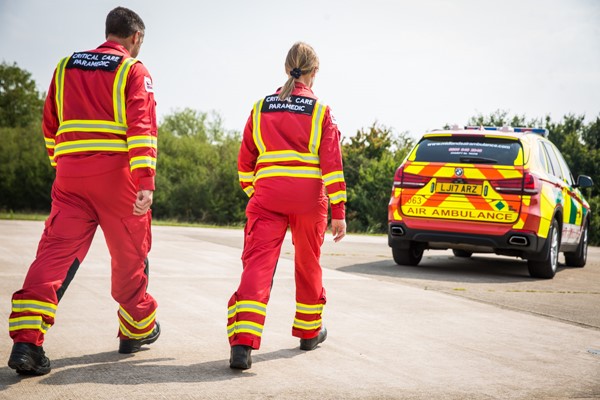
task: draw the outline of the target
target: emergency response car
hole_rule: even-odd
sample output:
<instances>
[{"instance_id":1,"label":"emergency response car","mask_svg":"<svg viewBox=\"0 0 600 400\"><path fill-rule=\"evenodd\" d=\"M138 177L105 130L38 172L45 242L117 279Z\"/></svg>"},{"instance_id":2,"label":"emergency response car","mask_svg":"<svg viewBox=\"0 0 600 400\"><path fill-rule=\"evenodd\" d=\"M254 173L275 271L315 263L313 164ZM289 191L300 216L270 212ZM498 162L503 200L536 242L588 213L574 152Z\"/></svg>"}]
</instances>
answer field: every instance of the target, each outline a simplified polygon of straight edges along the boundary
<instances>
[{"instance_id":1,"label":"emergency response car","mask_svg":"<svg viewBox=\"0 0 600 400\"><path fill-rule=\"evenodd\" d=\"M491 127L453 127L452 129L433 131L424 135L396 171L388 211L389 230L388 240L395 262L400 265L418 265L426 249L452 249L456 257L469 257L474 253L493 253L527 259L530 276L540 278L553 278L556 272L559 252L564 252L567 267L582 267L586 264L590 216L590 208L579 189L592 186L592 178L581 174L575 182L560 152L547 138L548 130L535 128Z\"/></svg>"}]
</instances>

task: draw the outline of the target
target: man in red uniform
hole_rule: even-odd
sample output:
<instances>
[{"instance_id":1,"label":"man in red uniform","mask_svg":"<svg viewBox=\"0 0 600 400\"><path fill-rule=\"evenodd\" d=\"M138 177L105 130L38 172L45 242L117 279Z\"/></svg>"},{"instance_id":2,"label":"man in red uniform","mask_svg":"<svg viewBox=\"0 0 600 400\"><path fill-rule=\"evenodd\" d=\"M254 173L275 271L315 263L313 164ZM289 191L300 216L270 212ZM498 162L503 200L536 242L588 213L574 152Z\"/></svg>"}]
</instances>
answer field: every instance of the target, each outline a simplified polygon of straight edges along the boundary
<instances>
[{"instance_id":1,"label":"man in red uniform","mask_svg":"<svg viewBox=\"0 0 600 400\"><path fill-rule=\"evenodd\" d=\"M301 350L312 350L327 337L327 333L320 318L326 300L320 263L320 250L327 226L328 200L331 204L332 216L332 230L336 243L345 236L345 212L346 190L343 172L339 131L328 106L319 102L311 90L318 67L318 59L312 47L304 43L296 43L288 53L285 66L289 78L285 85L274 94L257 101L246 125L238 158L238 173L242 188L250 198L246 211L245 242L242 256L243 270L240 285L229 301L227 330L231 349L230 368L246 369L251 367L251 350L259 348L274 274L286 230L290 226L295 252L296 310L291 335L300 338Z\"/></svg>"},{"instance_id":2,"label":"man in red uniform","mask_svg":"<svg viewBox=\"0 0 600 400\"><path fill-rule=\"evenodd\" d=\"M151 244L151 210L157 151L157 132L154 95L151 77L144 65L136 59L144 37L145 25L136 12L117 6L106 17L106 42L92 50L76 53L59 61L45 103L43 118L43 131L51 164L56 168L56 177L52 189L52 206L34 261L30 267L21 290L14 293L12 299L12 311L9 318L9 332L14 343L8 365L22 375L42 375L50 372L50 363L42 347L45 333L54 323L57 306L89 249L98 225L102 228L111 257L112 296L119 304L119 353L137 352L142 345L153 343L161 332L155 318L157 303L146 291L148 283L148 266L147 257ZM97 324L86 311L84 320L91 325Z\"/></svg>"}]
</instances>

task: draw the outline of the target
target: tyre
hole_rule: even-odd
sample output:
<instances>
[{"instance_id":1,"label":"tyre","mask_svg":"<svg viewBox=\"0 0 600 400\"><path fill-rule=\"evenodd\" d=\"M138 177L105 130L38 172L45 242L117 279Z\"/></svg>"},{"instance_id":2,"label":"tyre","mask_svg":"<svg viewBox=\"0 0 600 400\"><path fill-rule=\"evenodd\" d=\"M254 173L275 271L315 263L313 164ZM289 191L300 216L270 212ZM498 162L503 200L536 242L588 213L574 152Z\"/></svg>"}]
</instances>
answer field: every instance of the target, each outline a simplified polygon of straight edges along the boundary
<instances>
[{"instance_id":1,"label":"tyre","mask_svg":"<svg viewBox=\"0 0 600 400\"><path fill-rule=\"evenodd\" d=\"M418 265L422 258L424 251L422 247L418 246L411 242L409 249L401 249L392 247L392 253L394 261L399 265L414 266Z\"/></svg>"},{"instance_id":2,"label":"tyre","mask_svg":"<svg viewBox=\"0 0 600 400\"><path fill-rule=\"evenodd\" d=\"M566 265L572 267L584 267L586 263L587 259L588 241L588 223L585 221L579 244L575 252L571 252L565 253L565 257Z\"/></svg>"},{"instance_id":3,"label":"tyre","mask_svg":"<svg viewBox=\"0 0 600 400\"><path fill-rule=\"evenodd\" d=\"M467 258L471 257L473 253L471 252L459 249L453 249L452 251L455 257Z\"/></svg>"},{"instance_id":4,"label":"tyre","mask_svg":"<svg viewBox=\"0 0 600 400\"><path fill-rule=\"evenodd\" d=\"M537 278L550 279L554 277L558 266L558 257L560 238L559 226L557 221L553 219L546 242L542 250L543 258L542 260L528 260L528 267L530 276Z\"/></svg>"}]
</instances>

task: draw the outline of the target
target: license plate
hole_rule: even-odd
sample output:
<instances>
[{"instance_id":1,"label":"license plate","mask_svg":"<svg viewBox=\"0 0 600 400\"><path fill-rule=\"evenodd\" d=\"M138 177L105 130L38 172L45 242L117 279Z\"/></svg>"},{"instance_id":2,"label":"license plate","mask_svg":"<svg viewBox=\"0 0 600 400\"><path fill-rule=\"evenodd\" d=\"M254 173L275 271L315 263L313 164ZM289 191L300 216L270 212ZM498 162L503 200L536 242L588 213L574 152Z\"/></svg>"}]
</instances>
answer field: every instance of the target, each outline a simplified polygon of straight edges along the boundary
<instances>
[{"instance_id":1,"label":"license plate","mask_svg":"<svg viewBox=\"0 0 600 400\"><path fill-rule=\"evenodd\" d=\"M436 192L443 193L463 194L472 195L481 195L482 191L482 185L469 184L451 183L436 183Z\"/></svg>"}]
</instances>

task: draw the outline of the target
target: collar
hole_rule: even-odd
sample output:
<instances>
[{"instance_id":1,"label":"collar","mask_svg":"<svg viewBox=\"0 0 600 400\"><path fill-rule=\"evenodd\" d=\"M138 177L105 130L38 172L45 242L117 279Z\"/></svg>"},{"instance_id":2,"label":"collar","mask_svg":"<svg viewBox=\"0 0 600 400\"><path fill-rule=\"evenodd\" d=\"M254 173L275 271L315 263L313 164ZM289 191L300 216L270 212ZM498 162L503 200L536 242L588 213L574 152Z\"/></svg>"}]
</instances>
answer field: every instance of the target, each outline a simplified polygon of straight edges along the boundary
<instances>
[{"instance_id":1,"label":"collar","mask_svg":"<svg viewBox=\"0 0 600 400\"><path fill-rule=\"evenodd\" d=\"M302 82L296 81L295 83L295 87L293 92L300 91L300 93L304 93L308 92L310 95L315 96L311 88Z\"/></svg>"},{"instance_id":2,"label":"collar","mask_svg":"<svg viewBox=\"0 0 600 400\"><path fill-rule=\"evenodd\" d=\"M125 54L127 57L131 57L130 54L126 48L120 44L113 41L107 41L97 47L100 48L108 48L113 49Z\"/></svg>"},{"instance_id":3,"label":"collar","mask_svg":"<svg viewBox=\"0 0 600 400\"><path fill-rule=\"evenodd\" d=\"M296 81L295 83L294 90L292 90L292 94L299 95L303 95L307 92L311 95L316 98L311 88L302 82ZM283 87L278 87L275 93L275 94L279 94L281 92L282 88Z\"/></svg>"},{"instance_id":4,"label":"collar","mask_svg":"<svg viewBox=\"0 0 600 400\"><path fill-rule=\"evenodd\" d=\"M296 81L295 84L295 88L306 90L310 91L312 94L312 89L310 87L303 83L299 81Z\"/></svg>"}]
</instances>

